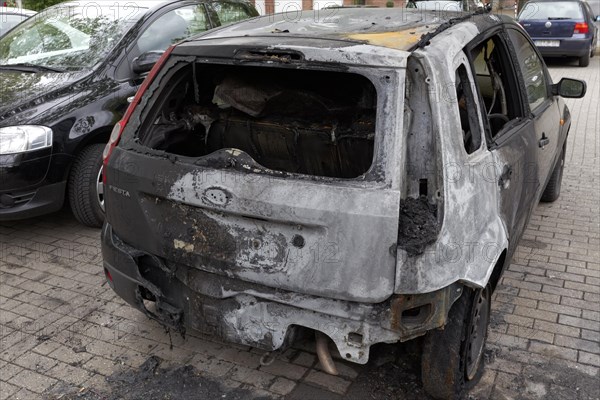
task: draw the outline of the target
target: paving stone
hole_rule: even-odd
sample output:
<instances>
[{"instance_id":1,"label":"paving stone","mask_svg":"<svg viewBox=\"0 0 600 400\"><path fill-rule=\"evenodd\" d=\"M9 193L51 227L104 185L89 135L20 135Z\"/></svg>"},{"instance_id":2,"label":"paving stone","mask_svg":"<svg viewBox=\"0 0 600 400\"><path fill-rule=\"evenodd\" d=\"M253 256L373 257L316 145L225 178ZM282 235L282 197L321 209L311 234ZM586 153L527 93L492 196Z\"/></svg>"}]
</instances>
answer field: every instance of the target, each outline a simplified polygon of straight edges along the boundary
<instances>
[{"instance_id":1,"label":"paving stone","mask_svg":"<svg viewBox=\"0 0 600 400\"><path fill-rule=\"evenodd\" d=\"M11 396L11 400L29 400L36 399L40 397L39 395L31 391L24 388L23 388Z\"/></svg>"},{"instance_id":2,"label":"paving stone","mask_svg":"<svg viewBox=\"0 0 600 400\"><path fill-rule=\"evenodd\" d=\"M327 374L325 373L313 370L305 377L305 382L326 388L332 392L340 394L344 394L348 388L351 382L345 379Z\"/></svg>"},{"instance_id":3,"label":"paving stone","mask_svg":"<svg viewBox=\"0 0 600 400\"><path fill-rule=\"evenodd\" d=\"M248 351L241 351L237 349L233 348L225 348L219 353L218 358L227 361L237 364L246 366L248 368L253 369L257 369L261 364L261 360L262 356Z\"/></svg>"},{"instance_id":4,"label":"paving stone","mask_svg":"<svg viewBox=\"0 0 600 400\"><path fill-rule=\"evenodd\" d=\"M582 328L596 331L600 331L600 321L595 321L587 320L565 315L559 315L559 323L563 324Z\"/></svg>"},{"instance_id":5,"label":"paving stone","mask_svg":"<svg viewBox=\"0 0 600 400\"><path fill-rule=\"evenodd\" d=\"M9 378L8 382L14 385L31 391L37 393L41 393L58 381L53 378L28 370L23 370L10 379Z\"/></svg>"},{"instance_id":6,"label":"paving stone","mask_svg":"<svg viewBox=\"0 0 600 400\"><path fill-rule=\"evenodd\" d=\"M276 380L276 376L266 372L247 368L243 366L234 366L230 372L230 378L239 382L248 384L258 388L266 390L270 387L272 383Z\"/></svg>"},{"instance_id":7,"label":"paving stone","mask_svg":"<svg viewBox=\"0 0 600 400\"><path fill-rule=\"evenodd\" d=\"M25 354L15 359L13 362L23 368L32 370L41 374L47 374L47 370L48 371L58 364L57 360L41 355L32 351ZM4 376L4 371L1 375Z\"/></svg>"},{"instance_id":8,"label":"paving stone","mask_svg":"<svg viewBox=\"0 0 600 400\"><path fill-rule=\"evenodd\" d=\"M109 376L114 372L115 368L115 362L111 360L99 356L95 356L92 358L84 364L83 363L83 368L101 375L105 376Z\"/></svg>"},{"instance_id":9,"label":"paving stone","mask_svg":"<svg viewBox=\"0 0 600 400\"><path fill-rule=\"evenodd\" d=\"M534 324L534 329L538 329L542 331L569 336L577 338L580 336L580 329L575 327L565 325L558 323L553 323L545 321L536 320Z\"/></svg>"},{"instance_id":10,"label":"paving stone","mask_svg":"<svg viewBox=\"0 0 600 400\"><path fill-rule=\"evenodd\" d=\"M304 366L309 368L313 366L314 366L317 361L317 359L316 355L304 352L299 352L297 356L293 359L293 363Z\"/></svg>"},{"instance_id":11,"label":"paving stone","mask_svg":"<svg viewBox=\"0 0 600 400\"><path fill-rule=\"evenodd\" d=\"M25 369L23 367L12 363L7 363L5 362L0 374L0 379L4 381L6 381L13 377Z\"/></svg>"},{"instance_id":12,"label":"paving stone","mask_svg":"<svg viewBox=\"0 0 600 400\"><path fill-rule=\"evenodd\" d=\"M573 316L578 317L582 315L582 311L580 308L567 306L565 305L561 305L540 301L538 304L537 308L541 310L555 312L560 314L564 314Z\"/></svg>"},{"instance_id":13,"label":"paving stone","mask_svg":"<svg viewBox=\"0 0 600 400\"><path fill-rule=\"evenodd\" d=\"M308 370L308 368L297 365L287 363L280 360L275 359L273 362L267 365L261 365L260 370L279 376L288 378L294 380L299 380L305 375Z\"/></svg>"},{"instance_id":14,"label":"paving stone","mask_svg":"<svg viewBox=\"0 0 600 400\"><path fill-rule=\"evenodd\" d=\"M537 329L533 329L516 325L508 325L506 332L509 335L516 336L522 338L540 341L548 343L554 343L554 334L549 332L544 331Z\"/></svg>"},{"instance_id":15,"label":"paving stone","mask_svg":"<svg viewBox=\"0 0 600 400\"><path fill-rule=\"evenodd\" d=\"M290 393L296 386L296 382L295 381L279 377L280 378L276 378L272 385L270 386L269 391L273 392L279 395L286 395Z\"/></svg>"},{"instance_id":16,"label":"paving stone","mask_svg":"<svg viewBox=\"0 0 600 400\"><path fill-rule=\"evenodd\" d=\"M556 322L558 318L558 313L554 312L546 311L538 309L520 306L516 306L513 312L517 315L523 316L527 316L551 322Z\"/></svg>"},{"instance_id":17,"label":"paving stone","mask_svg":"<svg viewBox=\"0 0 600 400\"><path fill-rule=\"evenodd\" d=\"M531 342L528 350L550 357L556 357L564 359L573 361L577 361L577 351L573 349L570 349L545 343L535 342Z\"/></svg>"},{"instance_id":18,"label":"paving stone","mask_svg":"<svg viewBox=\"0 0 600 400\"><path fill-rule=\"evenodd\" d=\"M215 377L221 377L227 375L233 368L235 364L222 360L214 358L207 358L203 355L197 355L191 360L190 364L198 369L198 370Z\"/></svg>"},{"instance_id":19,"label":"paving stone","mask_svg":"<svg viewBox=\"0 0 600 400\"><path fill-rule=\"evenodd\" d=\"M14 394L20 390L20 387L6 383L7 382L0 381L0 400L8 400L12 398L13 398Z\"/></svg>"},{"instance_id":20,"label":"paving stone","mask_svg":"<svg viewBox=\"0 0 600 400\"><path fill-rule=\"evenodd\" d=\"M578 361L585 364L589 364L598 367L600 367L600 355L587 353L583 351L580 351Z\"/></svg>"}]
</instances>

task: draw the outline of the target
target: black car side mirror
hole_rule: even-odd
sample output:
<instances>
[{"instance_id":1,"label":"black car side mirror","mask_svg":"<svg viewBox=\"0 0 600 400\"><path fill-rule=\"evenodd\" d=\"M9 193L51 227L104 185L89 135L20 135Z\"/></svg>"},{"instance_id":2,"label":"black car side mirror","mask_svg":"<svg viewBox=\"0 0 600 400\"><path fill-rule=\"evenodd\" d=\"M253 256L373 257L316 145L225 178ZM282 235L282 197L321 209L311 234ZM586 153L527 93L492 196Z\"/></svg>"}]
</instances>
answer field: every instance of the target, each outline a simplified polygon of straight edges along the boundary
<instances>
[{"instance_id":1,"label":"black car side mirror","mask_svg":"<svg viewBox=\"0 0 600 400\"><path fill-rule=\"evenodd\" d=\"M162 51L151 51L142 54L134 59L132 62L132 68L133 72L139 75L149 72L157 61L159 60L163 53Z\"/></svg>"},{"instance_id":2,"label":"black car side mirror","mask_svg":"<svg viewBox=\"0 0 600 400\"><path fill-rule=\"evenodd\" d=\"M568 78L563 78L556 84L552 85L552 91L553 95L558 95L562 97L569 98L583 98L586 92L587 86L585 81L576 79Z\"/></svg>"}]
</instances>

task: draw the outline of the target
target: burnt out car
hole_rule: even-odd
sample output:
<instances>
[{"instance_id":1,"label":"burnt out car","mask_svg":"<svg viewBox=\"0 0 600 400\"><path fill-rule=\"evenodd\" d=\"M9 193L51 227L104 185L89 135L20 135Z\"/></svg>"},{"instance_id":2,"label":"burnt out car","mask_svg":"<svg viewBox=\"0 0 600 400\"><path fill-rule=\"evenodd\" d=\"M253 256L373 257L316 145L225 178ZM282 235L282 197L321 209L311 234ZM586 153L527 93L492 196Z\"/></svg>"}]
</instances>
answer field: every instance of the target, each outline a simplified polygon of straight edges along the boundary
<instances>
[{"instance_id":1,"label":"burnt out car","mask_svg":"<svg viewBox=\"0 0 600 400\"><path fill-rule=\"evenodd\" d=\"M299 331L315 330L318 358L329 373L336 372L325 342L332 340L343 359L366 364L372 344L405 341L424 335L422 373L425 389L437 398L455 398L479 377L489 317L491 296L539 199L554 201L560 192L566 141L572 118L561 97L583 97L586 83L568 78L553 84L541 56L523 29L509 18L481 13L442 19L434 12L381 9L337 9L334 18L316 22L312 14L291 22L280 14L232 25L172 46L155 66L123 118L113 131L104 153L107 217L102 234L103 266L108 283L120 297L167 327L182 332L191 328L232 341L269 350L286 348Z\"/></svg>"}]
</instances>

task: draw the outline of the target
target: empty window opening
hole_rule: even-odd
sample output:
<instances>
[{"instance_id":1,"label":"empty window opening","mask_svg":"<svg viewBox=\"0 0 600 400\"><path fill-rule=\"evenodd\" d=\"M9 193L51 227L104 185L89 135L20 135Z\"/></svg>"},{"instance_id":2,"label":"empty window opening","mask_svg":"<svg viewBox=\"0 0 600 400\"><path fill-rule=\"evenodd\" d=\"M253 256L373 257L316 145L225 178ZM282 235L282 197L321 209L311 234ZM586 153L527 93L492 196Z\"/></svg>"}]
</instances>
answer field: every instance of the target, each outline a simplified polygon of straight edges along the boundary
<instances>
[{"instance_id":1,"label":"empty window opening","mask_svg":"<svg viewBox=\"0 0 600 400\"><path fill-rule=\"evenodd\" d=\"M483 42L473 49L471 53L478 86L487 118L489 123L492 139L496 136L509 121L521 116L522 112L520 105L519 91L516 85L513 74L511 74L504 45L496 39L492 38Z\"/></svg>"},{"instance_id":2,"label":"empty window opening","mask_svg":"<svg viewBox=\"0 0 600 400\"><path fill-rule=\"evenodd\" d=\"M261 67L196 64L195 68L189 67L175 76L167 85L145 120L150 122L140 130L140 142L152 148L187 157L205 157L225 149L236 149L246 153L258 164L251 169L262 166L268 169L292 173L341 178L355 178L367 172L372 164L376 121L376 89L368 79L358 74L324 71Z\"/></svg>"},{"instance_id":3,"label":"empty window opening","mask_svg":"<svg viewBox=\"0 0 600 400\"><path fill-rule=\"evenodd\" d=\"M481 133L479 120L471 86L465 65L461 65L457 70L455 83L457 104L460 119L464 148L469 155L481 147Z\"/></svg>"}]
</instances>

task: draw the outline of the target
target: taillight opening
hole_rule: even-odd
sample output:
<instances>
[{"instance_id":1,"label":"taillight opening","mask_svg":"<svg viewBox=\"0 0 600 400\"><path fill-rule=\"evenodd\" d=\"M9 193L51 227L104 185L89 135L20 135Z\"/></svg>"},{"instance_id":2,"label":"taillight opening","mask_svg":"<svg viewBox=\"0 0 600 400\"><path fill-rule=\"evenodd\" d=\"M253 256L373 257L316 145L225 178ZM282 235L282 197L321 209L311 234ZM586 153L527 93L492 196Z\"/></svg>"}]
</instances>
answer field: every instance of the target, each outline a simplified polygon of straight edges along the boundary
<instances>
[{"instance_id":1,"label":"taillight opening","mask_svg":"<svg viewBox=\"0 0 600 400\"><path fill-rule=\"evenodd\" d=\"M175 46L171 46L165 51L161 57L155 64L143 82L140 88L136 93L134 98L127 109L123 117L114 127L112 131L108 142L103 152L103 183L107 184L107 165L112 152L119 142L123 131L134 110L139 103L141 98L151 83L170 55Z\"/></svg>"}]
</instances>

